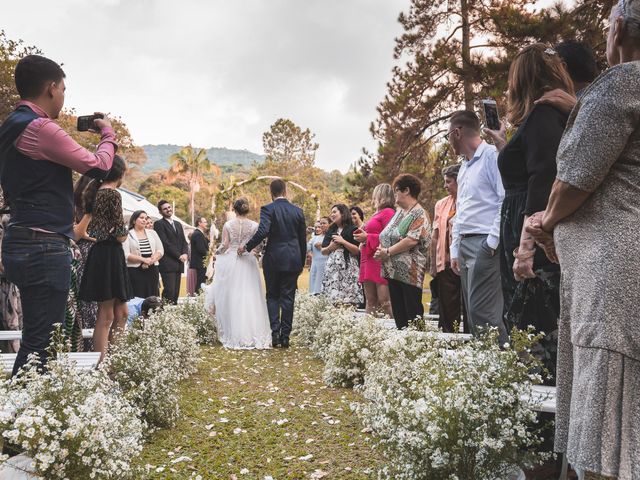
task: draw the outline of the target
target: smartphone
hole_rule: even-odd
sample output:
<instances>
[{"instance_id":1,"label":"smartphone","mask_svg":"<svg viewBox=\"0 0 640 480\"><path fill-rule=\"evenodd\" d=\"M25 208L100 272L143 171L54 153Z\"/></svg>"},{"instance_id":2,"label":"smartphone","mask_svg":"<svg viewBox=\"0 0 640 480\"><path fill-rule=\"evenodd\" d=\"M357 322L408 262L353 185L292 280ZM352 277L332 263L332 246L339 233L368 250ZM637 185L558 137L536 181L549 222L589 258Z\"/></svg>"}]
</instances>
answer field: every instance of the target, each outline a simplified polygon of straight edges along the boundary
<instances>
[{"instance_id":1,"label":"smartphone","mask_svg":"<svg viewBox=\"0 0 640 480\"><path fill-rule=\"evenodd\" d=\"M363 230L359 228L358 228L352 233L356 234L360 234L363 233Z\"/></svg>"},{"instance_id":2,"label":"smartphone","mask_svg":"<svg viewBox=\"0 0 640 480\"><path fill-rule=\"evenodd\" d=\"M77 119L77 130L81 132L87 131L90 129L95 129L94 120L100 118L104 118L104 116L100 114L96 114L92 115L79 116Z\"/></svg>"},{"instance_id":3,"label":"smartphone","mask_svg":"<svg viewBox=\"0 0 640 480\"><path fill-rule=\"evenodd\" d=\"M492 99L486 99L482 101L485 123L486 127L492 130L500 130L500 123L496 101Z\"/></svg>"}]
</instances>

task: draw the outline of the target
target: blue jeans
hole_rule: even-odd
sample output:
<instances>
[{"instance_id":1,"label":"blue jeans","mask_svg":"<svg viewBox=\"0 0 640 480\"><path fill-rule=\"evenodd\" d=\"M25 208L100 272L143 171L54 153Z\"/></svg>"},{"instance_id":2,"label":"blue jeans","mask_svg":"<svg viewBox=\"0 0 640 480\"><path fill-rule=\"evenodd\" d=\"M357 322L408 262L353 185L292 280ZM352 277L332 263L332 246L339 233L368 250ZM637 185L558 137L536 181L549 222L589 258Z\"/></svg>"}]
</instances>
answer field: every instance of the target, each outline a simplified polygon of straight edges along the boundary
<instances>
[{"instance_id":1,"label":"blue jeans","mask_svg":"<svg viewBox=\"0 0 640 480\"><path fill-rule=\"evenodd\" d=\"M2 262L4 266L6 278L17 286L20 292L23 316L22 342L15 362L12 375L16 375L21 367L26 363L29 354L38 353L44 365L46 361L46 350L49 345L54 323L64 323L66 305L70 286L71 261L72 257L68 239L58 234L45 234L24 228L8 227L2 242Z\"/></svg>"}]
</instances>

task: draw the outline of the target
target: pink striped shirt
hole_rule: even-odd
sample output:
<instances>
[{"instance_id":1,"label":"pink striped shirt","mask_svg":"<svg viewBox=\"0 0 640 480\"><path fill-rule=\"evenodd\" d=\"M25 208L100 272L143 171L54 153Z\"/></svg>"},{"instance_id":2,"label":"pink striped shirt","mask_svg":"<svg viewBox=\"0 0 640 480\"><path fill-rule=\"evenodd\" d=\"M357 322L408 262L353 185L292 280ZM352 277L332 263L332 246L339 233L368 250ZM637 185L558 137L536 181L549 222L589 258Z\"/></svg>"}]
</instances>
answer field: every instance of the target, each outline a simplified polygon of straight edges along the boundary
<instances>
[{"instance_id":1,"label":"pink striped shirt","mask_svg":"<svg viewBox=\"0 0 640 480\"><path fill-rule=\"evenodd\" d=\"M67 167L79 173L83 174L92 169L97 169L107 172L111 168L117 148L113 128L104 128L101 132L101 140L94 154L80 145L56 123L50 119L44 110L34 103L24 100L19 102L17 106L26 105L40 117L30 123L16 141L16 148L23 154L35 160L47 160Z\"/></svg>"}]
</instances>

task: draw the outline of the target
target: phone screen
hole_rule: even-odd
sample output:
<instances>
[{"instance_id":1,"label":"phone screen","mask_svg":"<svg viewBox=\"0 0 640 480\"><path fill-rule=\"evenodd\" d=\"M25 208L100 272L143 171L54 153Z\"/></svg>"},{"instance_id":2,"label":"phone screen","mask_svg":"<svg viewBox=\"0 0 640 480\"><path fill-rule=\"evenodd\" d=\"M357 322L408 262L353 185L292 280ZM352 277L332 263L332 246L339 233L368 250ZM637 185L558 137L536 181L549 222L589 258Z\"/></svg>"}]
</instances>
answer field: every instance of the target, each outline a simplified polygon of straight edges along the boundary
<instances>
[{"instance_id":1,"label":"phone screen","mask_svg":"<svg viewBox=\"0 0 640 480\"><path fill-rule=\"evenodd\" d=\"M496 103L492 101L483 101L483 106L484 110L485 122L488 129L495 130L500 130L500 124L497 107Z\"/></svg>"}]
</instances>

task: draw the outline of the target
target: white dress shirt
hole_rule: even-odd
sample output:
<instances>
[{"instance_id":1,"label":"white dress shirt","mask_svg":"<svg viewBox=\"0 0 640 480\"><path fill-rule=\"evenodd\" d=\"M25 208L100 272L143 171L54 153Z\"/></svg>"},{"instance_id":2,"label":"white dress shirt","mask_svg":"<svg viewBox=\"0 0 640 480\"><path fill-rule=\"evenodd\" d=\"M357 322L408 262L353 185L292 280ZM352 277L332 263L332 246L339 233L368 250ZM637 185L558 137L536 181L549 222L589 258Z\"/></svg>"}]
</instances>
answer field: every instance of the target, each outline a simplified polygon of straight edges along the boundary
<instances>
[{"instance_id":1,"label":"white dress shirt","mask_svg":"<svg viewBox=\"0 0 640 480\"><path fill-rule=\"evenodd\" d=\"M459 250L461 235L470 234L487 234L487 245L494 250L498 247L500 240L500 221L501 207L504 197L504 190L497 164L498 153L496 147L483 141L478 147L471 159L463 161L457 178L458 190L456 208L452 232L451 259L457 259Z\"/></svg>"}]
</instances>

